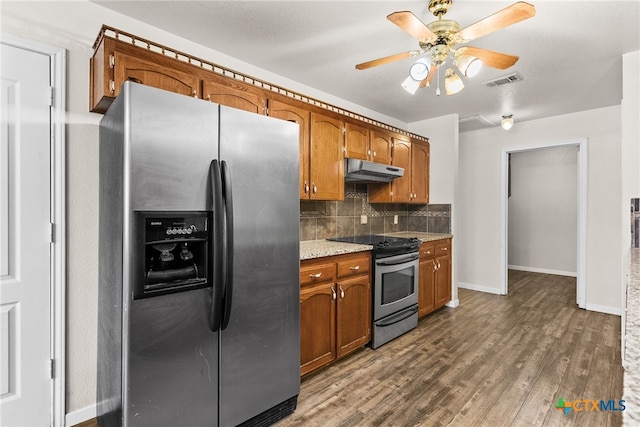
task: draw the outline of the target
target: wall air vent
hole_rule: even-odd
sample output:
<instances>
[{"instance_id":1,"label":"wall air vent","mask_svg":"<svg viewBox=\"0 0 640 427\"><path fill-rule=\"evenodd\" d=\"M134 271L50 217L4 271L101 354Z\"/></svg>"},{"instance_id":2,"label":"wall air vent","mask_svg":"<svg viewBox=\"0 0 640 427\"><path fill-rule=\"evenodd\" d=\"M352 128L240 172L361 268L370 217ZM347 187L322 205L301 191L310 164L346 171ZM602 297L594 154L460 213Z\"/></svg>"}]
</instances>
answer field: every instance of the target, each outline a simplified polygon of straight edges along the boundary
<instances>
[{"instance_id":1,"label":"wall air vent","mask_svg":"<svg viewBox=\"0 0 640 427\"><path fill-rule=\"evenodd\" d=\"M510 84L519 81L523 80L523 77L517 72L506 76L501 77L482 83L484 85L488 87L492 87L499 86L506 84Z\"/></svg>"}]
</instances>

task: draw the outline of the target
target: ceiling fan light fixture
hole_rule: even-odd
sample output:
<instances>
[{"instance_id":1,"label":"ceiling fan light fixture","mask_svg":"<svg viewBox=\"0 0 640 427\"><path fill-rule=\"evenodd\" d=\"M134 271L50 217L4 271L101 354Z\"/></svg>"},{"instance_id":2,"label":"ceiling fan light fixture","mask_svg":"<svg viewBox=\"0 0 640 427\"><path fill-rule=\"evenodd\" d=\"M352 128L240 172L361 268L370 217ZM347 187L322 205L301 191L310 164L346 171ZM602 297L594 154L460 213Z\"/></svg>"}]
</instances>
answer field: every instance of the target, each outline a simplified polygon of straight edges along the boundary
<instances>
[{"instance_id":1,"label":"ceiling fan light fixture","mask_svg":"<svg viewBox=\"0 0 640 427\"><path fill-rule=\"evenodd\" d=\"M501 125L504 130L508 130L511 129L514 123L513 115L502 115Z\"/></svg>"},{"instance_id":2,"label":"ceiling fan light fixture","mask_svg":"<svg viewBox=\"0 0 640 427\"><path fill-rule=\"evenodd\" d=\"M478 74L478 73L482 67L482 62L479 58L469 55L462 55L456 58L456 65L460 72L467 78L471 78Z\"/></svg>"},{"instance_id":3,"label":"ceiling fan light fixture","mask_svg":"<svg viewBox=\"0 0 640 427\"><path fill-rule=\"evenodd\" d=\"M415 62L410 66L409 73L410 76L413 80L420 81L424 80L428 75L431 67L431 59L428 57L422 57Z\"/></svg>"},{"instance_id":4,"label":"ceiling fan light fixture","mask_svg":"<svg viewBox=\"0 0 640 427\"><path fill-rule=\"evenodd\" d=\"M420 85L420 81L416 80L410 76L408 76L401 84L402 88L406 91L411 94L415 94Z\"/></svg>"},{"instance_id":5,"label":"ceiling fan light fixture","mask_svg":"<svg viewBox=\"0 0 640 427\"><path fill-rule=\"evenodd\" d=\"M445 74L445 88L447 95L453 95L459 93L464 88L464 84L459 76L455 72L452 68L448 68Z\"/></svg>"}]
</instances>

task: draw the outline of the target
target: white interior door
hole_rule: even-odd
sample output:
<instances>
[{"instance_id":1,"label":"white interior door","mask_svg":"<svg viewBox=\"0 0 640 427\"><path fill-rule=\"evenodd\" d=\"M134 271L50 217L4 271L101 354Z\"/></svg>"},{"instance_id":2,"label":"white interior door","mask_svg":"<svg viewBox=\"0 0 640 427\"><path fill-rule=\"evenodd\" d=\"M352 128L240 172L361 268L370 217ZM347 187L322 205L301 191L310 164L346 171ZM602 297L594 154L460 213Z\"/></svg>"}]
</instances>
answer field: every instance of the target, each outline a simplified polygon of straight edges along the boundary
<instances>
[{"instance_id":1,"label":"white interior door","mask_svg":"<svg viewBox=\"0 0 640 427\"><path fill-rule=\"evenodd\" d=\"M0 426L45 426L51 424L52 403L51 356L51 278L50 253L51 237L50 220L51 216L50 131L50 73L49 56L1 44L0 169Z\"/></svg>"}]
</instances>

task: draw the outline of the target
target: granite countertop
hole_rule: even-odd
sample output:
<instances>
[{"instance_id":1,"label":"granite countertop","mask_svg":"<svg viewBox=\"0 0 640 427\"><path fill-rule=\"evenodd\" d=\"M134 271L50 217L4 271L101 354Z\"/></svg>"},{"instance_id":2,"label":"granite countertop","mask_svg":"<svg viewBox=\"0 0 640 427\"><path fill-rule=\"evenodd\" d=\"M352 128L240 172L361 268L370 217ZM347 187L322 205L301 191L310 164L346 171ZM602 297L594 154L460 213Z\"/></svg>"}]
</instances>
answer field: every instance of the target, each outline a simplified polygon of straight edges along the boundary
<instances>
[{"instance_id":1,"label":"granite countertop","mask_svg":"<svg viewBox=\"0 0 640 427\"><path fill-rule=\"evenodd\" d=\"M368 251L374 248L370 245L366 245L350 243L346 243L324 240L300 241L300 260L304 260L336 255L358 252ZM411 232L400 232L396 233L384 233L384 235L392 237L402 237L407 238L412 237L416 237L424 242L427 241L439 240L454 237L450 234Z\"/></svg>"},{"instance_id":2,"label":"granite countertop","mask_svg":"<svg viewBox=\"0 0 640 427\"><path fill-rule=\"evenodd\" d=\"M640 306L640 249L631 249L629 260L629 280L627 284L625 334L624 377L624 383L623 398L625 402L626 409L623 413L623 424L626 426L637 426L640 422Z\"/></svg>"}]
</instances>

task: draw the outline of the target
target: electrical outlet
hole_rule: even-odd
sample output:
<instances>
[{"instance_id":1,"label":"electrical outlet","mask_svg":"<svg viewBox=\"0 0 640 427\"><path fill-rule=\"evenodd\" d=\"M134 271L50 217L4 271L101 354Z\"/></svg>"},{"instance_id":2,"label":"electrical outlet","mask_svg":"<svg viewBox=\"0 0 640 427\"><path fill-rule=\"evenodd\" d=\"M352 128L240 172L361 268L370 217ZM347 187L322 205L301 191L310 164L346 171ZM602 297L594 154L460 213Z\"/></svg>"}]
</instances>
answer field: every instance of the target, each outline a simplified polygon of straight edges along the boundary
<instances>
[{"instance_id":1,"label":"electrical outlet","mask_svg":"<svg viewBox=\"0 0 640 427\"><path fill-rule=\"evenodd\" d=\"M361 215L361 224L367 224L367 215Z\"/></svg>"},{"instance_id":2,"label":"electrical outlet","mask_svg":"<svg viewBox=\"0 0 640 427\"><path fill-rule=\"evenodd\" d=\"M394 215L393 222L394 224L398 224L398 215Z\"/></svg>"}]
</instances>

